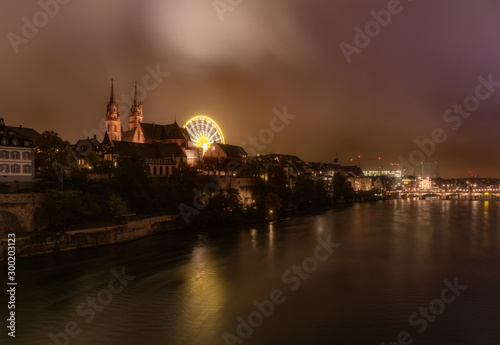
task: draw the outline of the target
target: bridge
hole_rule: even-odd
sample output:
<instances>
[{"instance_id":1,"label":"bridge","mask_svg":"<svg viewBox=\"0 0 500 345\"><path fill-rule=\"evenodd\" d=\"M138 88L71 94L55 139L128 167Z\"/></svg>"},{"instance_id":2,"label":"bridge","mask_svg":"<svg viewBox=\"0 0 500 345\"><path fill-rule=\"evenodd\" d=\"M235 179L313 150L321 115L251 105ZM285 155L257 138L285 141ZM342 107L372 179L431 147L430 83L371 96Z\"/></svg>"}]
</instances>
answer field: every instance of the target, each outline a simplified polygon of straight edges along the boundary
<instances>
[{"instance_id":1,"label":"bridge","mask_svg":"<svg viewBox=\"0 0 500 345\"><path fill-rule=\"evenodd\" d=\"M35 210L42 205L44 194L26 193L23 194L0 194L0 234L5 233L22 233L35 231Z\"/></svg>"},{"instance_id":2,"label":"bridge","mask_svg":"<svg viewBox=\"0 0 500 345\"><path fill-rule=\"evenodd\" d=\"M417 197L421 199L426 199L437 198L445 200L455 199L472 200L500 200L500 189L472 189L468 190L464 189L457 189L459 190L445 191L447 190L429 191L423 191L401 192L400 195L401 198L408 198ZM393 194L399 192L392 192Z\"/></svg>"}]
</instances>

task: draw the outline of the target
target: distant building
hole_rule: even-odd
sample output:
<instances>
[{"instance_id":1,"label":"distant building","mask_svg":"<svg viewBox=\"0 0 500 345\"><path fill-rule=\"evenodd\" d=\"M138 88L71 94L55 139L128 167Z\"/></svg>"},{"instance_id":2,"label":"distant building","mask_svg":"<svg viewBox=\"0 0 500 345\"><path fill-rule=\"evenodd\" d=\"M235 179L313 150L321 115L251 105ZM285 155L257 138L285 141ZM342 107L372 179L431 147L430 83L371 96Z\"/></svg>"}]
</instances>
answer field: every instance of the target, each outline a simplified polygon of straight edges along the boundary
<instances>
[{"instance_id":1,"label":"distant building","mask_svg":"<svg viewBox=\"0 0 500 345\"><path fill-rule=\"evenodd\" d=\"M356 176L358 177L348 177L347 180L351 185L351 186L355 192L362 191L369 191L373 189L372 178L370 177Z\"/></svg>"},{"instance_id":2,"label":"distant building","mask_svg":"<svg viewBox=\"0 0 500 345\"><path fill-rule=\"evenodd\" d=\"M372 177L372 181L373 189L381 191L388 191L393 190L394 182L390 177L384 175L376 177Z\"/></svg>"},{"instance_id":3,"label":"distant building","mask_svg":"<svg viewBox=\"0 0 500 345\"><path fill-rule=\"evenodd\" d=\"M163 144L164 143L147 144L118 141L102 142L105 150L104 158L111 161L116 164L119 157L130 157L137 156L143 158L151 176L168 176L172 174L174 169L179 168L179 165L183 163L187 163L187 158L185 154L179 146L173 143Z\"/></svg>"},{"instance_id":4,"label":"distant building","mask_svg":"<svg viewBox=\"0 0 500 345\"><path fill-rule=\"evenodd\" d=\"M434 181L429 177L425 177L427 178L419 178L417 179L418 183L418 190L421 191L430 191L434 189L435 185Z\"/></svg>"},{"instance_id":5,"label":"distant building","mask_svg":"<svg viewBox=\"0 0 500 345\"><path fill-rule=\"evenodd\" d=\"M333 179L334 175L340 171L341 167L338 157L336 157L333 163L317 162L308 162L312 170L312 176L313 180L318 181L322 181L324 185L327 196L330 198L334 196L334 192Z\"/></svg>"},{"instance_id":6,"label":"distant building","mask_svg":"<svg viewBox=\"0 0 500 345\"><path fill-rule=\"evenodd\" d=\"M8 186L12 192L22 189L34 188L34 172L35 170L34 163L33 140L41 134L30 128L16 127L6 126L3 118L0 118L0 184L4 184Z\"/></svg>"},{"instance_id":7,"label":"distant building","mask_svg":"<svg viewBox=\"0 0 500 345\"><path fill-rule=\"evenodd\" d=\"M423 162L421 165L421 177L424 178L438 178L439 176L439 164L436 162Z\"/></svg>"},{"instance_id":8,"label":"distant building","mask_svg":"<svg viewBox=\"0 0 500 345\"><path fill-rule=\"evenodd\" d=\"M93 153L97 157L103 157L103 151L101 143L95 138L89 138L80 140L75 144L73 148L77 156L78 162L79 167L89 168L90 166L88 159L89 155Z\"/></svg>"},{"instance_id":9,"label":"distant building","mask_svg":"<svg viewBox=\"0 0 500 345\"><path fill-rule=\"evenodd\" d=\"M223 176L212 176L216 181L221 189L226 191L231 189L237 191L241 199L243 207L249 207L253 206L254 201L253 196L253 192L255 185L255 178L251 177L237 177L227 175Z\"/></svg>"},{"instance_id":10,"label":"distant building","mask_svg":"<svg viewBox=\"0 0 500 345\"><path fill-rule=\"evenodd\" d=\"M402 177L402 171L400 170L385 170L380 169L382 170L364 170L363 172L365 176L377 177L378 176L386 176L392 178L401 179Z\"/></svg>"},{"instance_id":11,"label":"distant building","mask_svg":"<svg viewBox=\"0 0 500 345\"><path fill-rule=\"evenodd\" d=\"M402 192L409 193L413 192L417 192L418 184L418 183L415 177L413 176L407 175L406 177L405 175L401 181L401 188Z\"/></svg>"},{"instance_id":12,"label":"distant building","mask_svg":"<svg viewBox=\"0 0 500 345\"><path fill-rule=\"evenodd\" d=\"M362 170L359 166L342 166L339 172L345 176L346 177L360 177L364 176L364 174Z\"/></svg>"},{"instance_id":13,"label":"distant building","mask_svg":"<svg viewBox=\"0 0 500 345\"><path fill-rule=\"evenodd\" d=\"M222 159L232 159L241 161L245 161L247 157L247 152L240 146L218 143L213 143L210 147L205 153L204 157L210 157Z\"/></svg>"}]
</instances>

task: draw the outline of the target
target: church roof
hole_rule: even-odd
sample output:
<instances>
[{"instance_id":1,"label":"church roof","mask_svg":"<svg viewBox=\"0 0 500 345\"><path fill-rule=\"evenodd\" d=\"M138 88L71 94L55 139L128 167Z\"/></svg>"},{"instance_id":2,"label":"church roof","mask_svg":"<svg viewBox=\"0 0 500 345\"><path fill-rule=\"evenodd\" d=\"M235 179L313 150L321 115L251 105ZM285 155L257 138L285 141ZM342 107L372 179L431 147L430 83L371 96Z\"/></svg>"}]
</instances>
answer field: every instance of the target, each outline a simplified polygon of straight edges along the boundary
<instances>
[{"instance_id":1,"label":"church roof","mask_svg":"<svg viewBox=\"0 0 500 345\"><path fill-rule=\"evenodd\" d=\"M140 123L144 135L147 140L159 140L177 139L190 141L191 139L188 132L185 128L181 128L175 121L173 124L165 125L160 125L152 123Z\"/></svg>"},{"instance_id":2,"label":"church roof","mask_svg":"<svg viewBox=\"0 0 500 345\"><path fill-rule=\"evenodd\" d=\"M145 144L121 141L113 141L113 145L108 152L122 156L137 156L145 158L153 158L170 157L174 156L179 157L186 157L185 153L182 150L177 144L173 143L164 144L162 143Z\"/></svg>"},{"instance_id":3,"label":"church roof","mask_svg":"<svg viewBox=\"0 0 500 345\"><path fill-rule=\"evenodd\" d=\"M131 130L123 132L121 137L122 141L131 142L133 141L135 133L135 130Z\"/></svg>"}]
</instances>

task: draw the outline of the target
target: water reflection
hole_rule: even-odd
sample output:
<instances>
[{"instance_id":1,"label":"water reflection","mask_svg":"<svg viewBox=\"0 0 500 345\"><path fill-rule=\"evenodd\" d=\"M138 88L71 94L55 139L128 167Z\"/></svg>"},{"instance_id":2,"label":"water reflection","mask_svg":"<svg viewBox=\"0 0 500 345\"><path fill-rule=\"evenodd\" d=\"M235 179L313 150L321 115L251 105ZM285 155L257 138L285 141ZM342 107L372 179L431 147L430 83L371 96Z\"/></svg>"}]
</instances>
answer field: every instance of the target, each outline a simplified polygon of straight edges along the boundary
<instances>
[{"instance_id":1,"label":"water reflection","mask_svg":"<svg viewBox=\"0 0 500 345\"><path fill-rule=\"evenodd\" d=\"M109 279L109 268L127 266L138 278L119 295L81 336L71 340L70 344L134 345L139 344L223 344L222 333L227 332L237 333L238 317L246 317L256 308L253 302L267 300L274 289L283 290L287 300L245 340L245 344L347 344L368 345L392 342L401 330L408 330L415 338L415 344L470 344L472 335L476 344L500 344L497 329L500 277L495 274L500 264L500 203L492 201L434 200L397 200L388 202L354 204L341 210L331 210L320 215L286 220L250 227L219 229L196 232L182 231L149 238L115 247L105 247L82 258L56 261L43 257L17 267L23 274L23 289L18 291L19 312L24 318L19 325L23 331L16 340L16 344L39 344L49 331L60 330L67 320L75 319L75 304L98 292ZM422 335L408 324L409 315L439 296L443 280L455 277L471 287ZM292 292L282 280L282 274L313 254L320 237L343 245L303 281L297 291Z\"/></svg>"},{"instance_id":2,"label":"water reflection","mask_svg":"<svg viewBox=\"0 0 500 345\"><path fill-rule=\"evenodd\" d=\"M184 275L184 280L178 295L180 299L179 304L180 308L176 317L176 331L182 341L198 341L202 343L204 338L214 335L218 329L217 325L224 302L225 289L224 282L219 273L219 267L216 261L210 253L210 249L207 244L203 244L199 243L192 251L191 260L187 266L188 270Z\"/></svg>"},{"instance_id":3,"label":"water reflection","mask_svg":"<svg viewBox=\"0 0 500 345\"><path fill-rule=\"evenodd\" d=\"M256 229L252 229L250 230L251 238L252 248L255 248L257 244L257 237L258 233Z\"/></svg>"}]
</instances>

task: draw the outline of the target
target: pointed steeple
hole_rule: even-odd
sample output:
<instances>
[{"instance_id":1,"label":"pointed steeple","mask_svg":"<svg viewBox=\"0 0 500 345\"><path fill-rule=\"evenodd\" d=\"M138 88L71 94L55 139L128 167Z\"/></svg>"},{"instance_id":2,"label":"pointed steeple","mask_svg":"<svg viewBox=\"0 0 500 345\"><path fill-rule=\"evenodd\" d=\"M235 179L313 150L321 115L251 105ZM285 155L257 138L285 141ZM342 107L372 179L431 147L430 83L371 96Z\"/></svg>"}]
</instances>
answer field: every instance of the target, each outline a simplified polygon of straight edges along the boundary
<instances>
[{"instance_id":1,"label":"pointed steeple","mask_svg":"<svg viewBox=\"0 0 500 345\"><path fill-rule=\"evenodd\" d=\"M137 81L135 81L134 96L134 101L131 107L131 113L129 117L129 130L134 130L142 123L143 119L143 117L142 102L139 101L137 83Z\"/></svg>"},{"instance_id":2,"label":"pointed steeple","mask_svg":"<svg viewBox=\"0 0 500 345\"><path fill-rule=\"evenodd\" d=\"M114 88L114 81L112 77L111 82L111 88L110 99L109 103L111 104L115 103Z\"/></svg>"},{"instance_id":3,"label":"pointed steeple","mask_svg":"<svg viewBox=\"0 0 500 345\"><path fill-rule=\"evenodd\" d=\"M116 103L114 93L114 81L115 80L111 79L111 89L109 102L107 106L106 118L105 121L106 135L108 136L108 140L116 140L121 141L121 121L120 116L118 110L118 106Z\"/></svg>"},{"instance_id":4,"label":"pointed steeple","mask_svg":"<svg viewBox=\"0 0 500 345\"><path fill-rule=\"evenodd\" d=\"M134 102L134 106L138 106L139 105L138 96L137 85L137 81L135 81L135 87Z\"/></svg>"}]
</instances>

